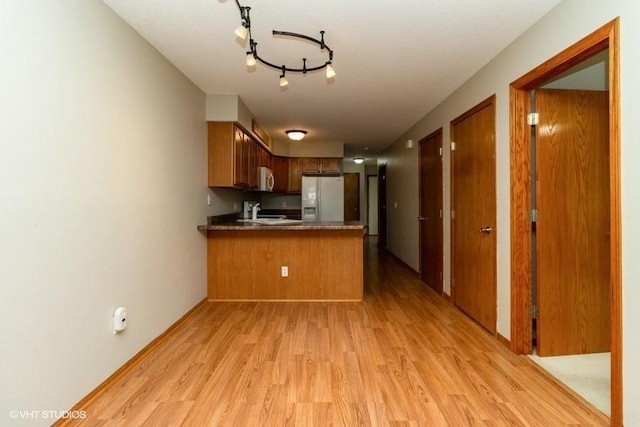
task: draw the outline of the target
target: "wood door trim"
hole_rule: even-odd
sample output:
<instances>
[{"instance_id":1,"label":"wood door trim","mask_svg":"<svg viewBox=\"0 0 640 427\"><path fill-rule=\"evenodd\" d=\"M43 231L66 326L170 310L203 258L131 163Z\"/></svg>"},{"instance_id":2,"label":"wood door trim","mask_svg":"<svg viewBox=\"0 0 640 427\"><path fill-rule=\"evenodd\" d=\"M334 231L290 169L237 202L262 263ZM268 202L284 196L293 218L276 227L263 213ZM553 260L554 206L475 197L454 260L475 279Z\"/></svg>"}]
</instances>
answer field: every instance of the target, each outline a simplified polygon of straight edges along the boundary
<instances>
[{"instance_id":1,"label":"wood door trim","mask_svg":"<svg viewBox=\"0 0 640 427\"><path fill-rule=\"evenodd\" d=\"M452 120L451 119L450 126L451 127L463 121L476 113L489 106L495 103L496 97L495 93L473 107Z\"/></svg>"},{"instance_id":2,"label":"wood door trim","mask_svg":"<svg viewBox=\"0 0 640 427\"><path fill-rule=\"evenodd\" d=\"M532 334L529 308L532 294L531 273L532 266L531 251L531 233L528 211L530 203L530 154L529 129L524 120L529 109L530 90L588 58L605 49L609 48L609 141L610 183L611 295L611 426L622 426L623 417L622 338L621 225L620 166L620 133L619 38L619 18L616 18L532 70L510 84L510 117L511 237L511 349L520 355L532 352L531 343Z\"/></svg>"}]
</instances>

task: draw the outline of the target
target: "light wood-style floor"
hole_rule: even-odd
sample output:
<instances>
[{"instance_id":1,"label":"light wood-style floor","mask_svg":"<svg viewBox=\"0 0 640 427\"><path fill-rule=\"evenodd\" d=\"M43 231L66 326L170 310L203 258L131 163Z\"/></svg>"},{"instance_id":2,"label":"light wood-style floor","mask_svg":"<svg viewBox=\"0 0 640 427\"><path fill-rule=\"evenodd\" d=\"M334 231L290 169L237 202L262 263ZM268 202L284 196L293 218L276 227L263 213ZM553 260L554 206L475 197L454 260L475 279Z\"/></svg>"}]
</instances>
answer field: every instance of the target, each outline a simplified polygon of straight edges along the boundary
<instances>
[{"instance_id":1,"label":"light wood-style floor","mask_svg":"<svg viewBox=\"0 0 640 427\"><path fill-rule=\"evenodd\" d=\"M414 272L369 244L366 251L365 298L362 303L277 303L262 302L205 303L122 378L86 408L88 418L77 423L82 425L151 426L331 426L593 426L608 425L608 419L545 375L525 356L517 356L420 281Z\"/></svg>"}]
</instances>

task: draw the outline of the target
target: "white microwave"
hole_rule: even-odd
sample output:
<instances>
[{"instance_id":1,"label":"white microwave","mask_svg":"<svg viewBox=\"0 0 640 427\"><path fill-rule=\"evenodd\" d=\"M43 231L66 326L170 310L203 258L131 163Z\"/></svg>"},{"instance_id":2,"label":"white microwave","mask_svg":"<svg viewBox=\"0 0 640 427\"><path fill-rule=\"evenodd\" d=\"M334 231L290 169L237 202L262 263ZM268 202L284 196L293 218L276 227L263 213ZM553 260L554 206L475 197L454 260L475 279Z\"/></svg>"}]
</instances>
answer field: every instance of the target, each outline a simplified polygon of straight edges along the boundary
<instances>
[{"instance_id":1,"label":"white microwave","mask_svg":"<svg viewBox=\"0 0 640 427\"><path fill-rule=\"evenodd\" d=\"M272 170L266 167L258 167L259 185L259 191L272 192L274 187L274 176Z\"/></svg>"}]
</instances>

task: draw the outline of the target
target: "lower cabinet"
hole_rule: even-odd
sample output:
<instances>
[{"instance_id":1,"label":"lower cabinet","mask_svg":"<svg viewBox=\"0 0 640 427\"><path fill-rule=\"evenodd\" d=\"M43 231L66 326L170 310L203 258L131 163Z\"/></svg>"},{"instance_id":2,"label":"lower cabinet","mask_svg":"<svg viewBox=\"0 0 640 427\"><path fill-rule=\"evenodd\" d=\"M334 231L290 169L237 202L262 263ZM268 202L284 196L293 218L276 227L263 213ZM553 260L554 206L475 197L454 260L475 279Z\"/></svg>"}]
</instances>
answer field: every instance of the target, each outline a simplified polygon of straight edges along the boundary
<instances>
[{"instance_id":1,"label":"lower cabinet","mask_svg":"<svg viewBox=\"0 0 640 427\"><path fill-rule=\"evenodd\" d=\"M360 301L363 296L363 229L310 229L287 227L276 229L267 226L254 230L212 230L207 232L208 258L207 266L208 298L212 300L305 300ZM288 277L282 277L280 273L282 265L288 266Z\"/></svg>"}]
</instances>

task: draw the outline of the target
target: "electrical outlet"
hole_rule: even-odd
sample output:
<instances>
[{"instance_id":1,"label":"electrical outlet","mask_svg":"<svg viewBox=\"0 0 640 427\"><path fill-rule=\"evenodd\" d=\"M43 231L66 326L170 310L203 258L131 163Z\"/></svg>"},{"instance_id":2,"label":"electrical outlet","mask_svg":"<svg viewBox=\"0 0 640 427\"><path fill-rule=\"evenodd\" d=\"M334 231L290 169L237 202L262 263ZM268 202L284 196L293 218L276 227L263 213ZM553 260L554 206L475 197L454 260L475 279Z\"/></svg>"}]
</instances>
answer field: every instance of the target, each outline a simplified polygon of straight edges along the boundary
<instances>
[{"instance_id":1,"label":"electrical outlet","mask_svg":"<svg viewBox=\"0 0 640 427\"><path fill-rule=\"evenodd\" d=\"M117 334L127 328L127 307L116 307L113 317L113 334Z\"/></svg>"},{"instance_id":2,"label":"electrical outlet","mask_svg":"<svg viewBox=\"0 0 640 427\"><path fill-rule=\"evenodd\" d=\"M233 202L233 210L234 212L239 211L239 206L237 202Z\"/></svg>"},{"instance_id":3,"label":"electrical outlet","mask_svg":"<svg viewBox=\"0 0 640 427\"><path fill-rule=\"evenodd\" d=\"M211 206L212 202L211 196L209 193L207 196L207 205L210 206Z\"/></svg>"},{"instance_id":4,"label":"electrical outlet","mask_svg":"<svg viewBox=\"0 0 640 427\"><path fill-rule=\"evenodd\" d=\"M289 272L288 270L288 266L281 266L281 277L288 277Z\"/></svg>"}]
</instances>

